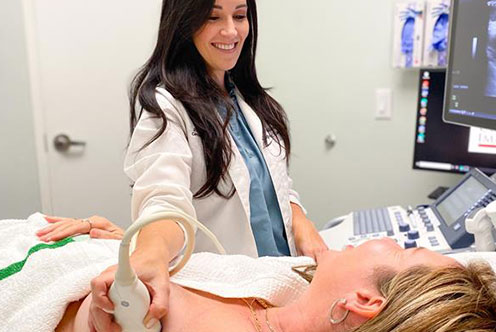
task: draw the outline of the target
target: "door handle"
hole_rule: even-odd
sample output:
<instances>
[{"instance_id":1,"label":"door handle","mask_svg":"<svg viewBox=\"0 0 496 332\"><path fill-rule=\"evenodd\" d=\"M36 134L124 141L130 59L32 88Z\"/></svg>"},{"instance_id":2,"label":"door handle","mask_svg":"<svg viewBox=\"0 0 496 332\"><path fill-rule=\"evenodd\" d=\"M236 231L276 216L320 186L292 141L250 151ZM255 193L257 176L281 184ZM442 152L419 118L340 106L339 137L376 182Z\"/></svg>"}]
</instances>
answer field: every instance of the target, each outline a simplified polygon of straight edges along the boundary
<instances>
[{"instance_id":1,"label":"door handle","mask_svg":"<svg viewBox=\"0 0 496 332\"><path fill-rule=\"evenodd\" d=\"M334 134L330 134L325 137L325 142L327 149L331 149L336 145L337 141L337 139L335 135Z\"/></svg>"},{"instance_id":2,"label":"door handle","mask_svg":"<svg viewBox=\"0 0 496 332\"><path fill-rule=\"evenodd\" d=\"M72 141L68 135L62 134L60 134L55 137L53 142L54 144L55 149L60 152L65 152L69 150L71 146L85 146L87 142L77 141Z\"/></svg>"}]
</instances>

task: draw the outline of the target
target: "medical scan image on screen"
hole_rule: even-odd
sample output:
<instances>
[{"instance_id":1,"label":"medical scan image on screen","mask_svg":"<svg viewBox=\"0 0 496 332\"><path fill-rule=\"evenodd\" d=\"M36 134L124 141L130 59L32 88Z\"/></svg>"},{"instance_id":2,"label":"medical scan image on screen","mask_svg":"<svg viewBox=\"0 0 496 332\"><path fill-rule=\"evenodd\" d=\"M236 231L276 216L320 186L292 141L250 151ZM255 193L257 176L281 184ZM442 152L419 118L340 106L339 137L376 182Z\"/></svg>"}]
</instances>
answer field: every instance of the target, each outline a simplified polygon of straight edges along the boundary
<instances>
[{"instance_id":1,"label":"medical scan image on screen","mask_svg":"<svg viewBox=\"0 0 496 332\"><path fill-rule=\"evenodd\" d=\"M488 40L486 50L488 67L488 71L486 82L486 96L491 97L496 97L496 1L491 1L488 3L489 7L489 17L487 25L488 36Z\"/></svg>"},{"instance_id":2,"label":"medical scan image on screen","mask_svg":"<svg viewBox=\"0 0 496 332\"><path fill-rule=\"evenodd\" d=\"M465 173L476 167L488 175L496 173L496 131L474 127L460 126L444 122L442 118L446 70L422 69L419 75L417 114L415 128L415 143L413 163L413 168L418 169L457 173Z\"/></svg>"},{"instance_id":3,"label":"medical scan image on screen","mask_svg":"<svg viewBox=\"0 0 496 332\"><path fill-rule=\"evenodd\" d=\"M470 178L454 192L448 197L437 205L437 209L448 226L452 225L460 217L481 197L487 192L487 188L476 180L472 178Z\"/></svg>"},{"instance_id":4,"label":"medical scan image on screen","mask_svg":"<svg viewBox=\"0 0 496 332\"><path fill-rule=\"evenodd\" d=\"M476 121L489 120L496 121L496 0L459 0L453 20L452 37L453 45L450 51L451 63L451 80L446 88L450 98L446 102L448 107L447 111L454 116L471 117Z\"/></svg>"}]
</instances>

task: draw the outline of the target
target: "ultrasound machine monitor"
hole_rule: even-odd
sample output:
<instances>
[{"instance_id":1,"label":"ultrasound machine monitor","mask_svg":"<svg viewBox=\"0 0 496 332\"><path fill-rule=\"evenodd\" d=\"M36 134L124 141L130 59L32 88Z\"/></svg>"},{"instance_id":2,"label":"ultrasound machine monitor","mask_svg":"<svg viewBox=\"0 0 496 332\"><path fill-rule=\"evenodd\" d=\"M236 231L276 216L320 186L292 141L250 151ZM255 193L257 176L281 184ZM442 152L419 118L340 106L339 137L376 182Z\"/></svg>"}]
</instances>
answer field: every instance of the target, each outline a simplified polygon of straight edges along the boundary
<instances>
[{"instance_id":1,"label":"ultrasound machine monitor","mask_svg":"<svg viewBox=\"0 0 496 332\"><path fill-rule=\"evenodd\" d=\"M451 10L449 60L444 111L444 117L445 121L462 125L479 127L491 129L496 129L496 0L453 0Z\"/></svg>"},{"instance_id":2,"label":"ultrasound machine monitor","mask_svg":"<svg viewBox=\"0 0 496 332\"><path fill-rule=\"evenodd\" d=\"M418 169L457 173L465 173L474 168L478 168L486 174L491 175L496 172L496 131L481 128L460 126L444 122L442 118L446 70L420 69L416 123L415 127L413 168Z\"/></svg>"}]
</instances>

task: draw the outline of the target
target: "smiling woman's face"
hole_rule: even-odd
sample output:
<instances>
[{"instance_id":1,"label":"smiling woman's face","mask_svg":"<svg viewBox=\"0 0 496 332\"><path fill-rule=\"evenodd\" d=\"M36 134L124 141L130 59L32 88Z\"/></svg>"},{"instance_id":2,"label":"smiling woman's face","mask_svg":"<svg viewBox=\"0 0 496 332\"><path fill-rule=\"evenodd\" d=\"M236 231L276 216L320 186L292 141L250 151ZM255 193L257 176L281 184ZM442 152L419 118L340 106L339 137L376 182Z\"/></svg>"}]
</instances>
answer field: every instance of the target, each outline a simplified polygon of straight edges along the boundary
<instances>
[{"instance_id":1,"label":"smiling woman's face","mask_svg":"<svg viewBox=\"0 0 496 332\"><path fill-rule=\"evenodd\" d=\"M193 41L198 51L206 63L208 72L214 79L219 78L223 78L225 72L233 68L236 64L240 55L245 40L249 33L250 28L247 16L247 4L245 0L216 0L213 10L207 22L193 35Z\"/></svg>"}]
</instances>

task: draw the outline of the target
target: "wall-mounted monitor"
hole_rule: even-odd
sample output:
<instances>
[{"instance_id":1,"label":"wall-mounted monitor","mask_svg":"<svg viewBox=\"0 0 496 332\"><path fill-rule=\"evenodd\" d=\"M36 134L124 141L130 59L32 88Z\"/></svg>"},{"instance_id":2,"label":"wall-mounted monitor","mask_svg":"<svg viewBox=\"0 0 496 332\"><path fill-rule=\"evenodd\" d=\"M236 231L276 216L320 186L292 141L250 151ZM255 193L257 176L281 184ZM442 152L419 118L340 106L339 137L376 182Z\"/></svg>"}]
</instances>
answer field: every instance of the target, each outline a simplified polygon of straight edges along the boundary
<instances>
[{"instance_id":1,"label":"wall-mounted monitor","mask_svg":"<svg viewBox=\"0 0 496 332\"><path fill-rule=\"evenodd\" d=\"M453 0L451 11L449 57L443 117L445 121L461 125L485 128L496 129L496 0Z\"/></svg>"},{"instance_id":2,"label":"wall-mounted monitor","mask_svg":"<svg viewBox=\"0 0 496 332\"><path fill-rule=\"evenodd\" d=\"M465 173L474 168L478 168L485 173L490 175L496 172L496 131L472 127L459 126L443 122L442 116L445 80L445 70L424 69L420 71L418 94L418 101L415 134L415 143L413 163L413 168L418 169L457 173Z\"/></svg>"}]
</instances>

